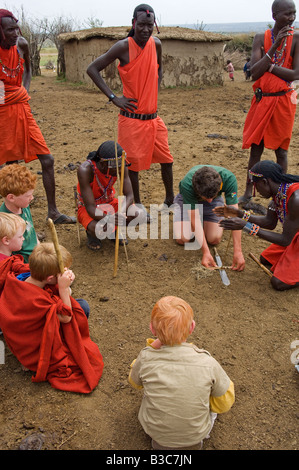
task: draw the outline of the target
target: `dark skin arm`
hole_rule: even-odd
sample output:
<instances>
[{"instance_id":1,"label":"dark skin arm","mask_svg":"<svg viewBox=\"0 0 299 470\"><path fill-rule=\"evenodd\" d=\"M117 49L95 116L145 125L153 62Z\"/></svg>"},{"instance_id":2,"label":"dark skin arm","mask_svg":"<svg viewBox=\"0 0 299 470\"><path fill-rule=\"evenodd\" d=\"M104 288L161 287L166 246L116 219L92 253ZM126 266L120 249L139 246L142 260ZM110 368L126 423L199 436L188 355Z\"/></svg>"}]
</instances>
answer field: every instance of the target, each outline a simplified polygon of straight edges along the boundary
<instances>
[{"instance_id":1,"label":"dark skin arm","mask_svg":"<svg viewBox=\"0 0 299 470\"><path fill-rule=\"evenodd\" d=\"M25 38L21 37L19 37L17 44L18 49L20 53L20 55L24 60L23 85L27 91L28 93L29 91L31 80L31 69L30 56L29 47L28 43Z\"/></svg>"},{"instance_id":2,"label":"dark skin arm","mask_svg":"<svg viewBox=\"0 0 299 470\"><path fill-rule=\"evenodd\" d=\"M251 72L253 80L256 80L261 77L264 73L268 71L271 64L272 63L268 56L265 55L264 46L264 34L257 34L254 39L252 48L251 65ZM299 33L294 32L291 55L293 58L293 68L289 69L275 65L271 73L284 80L290 81L299 80ZM274 43L269 50L268 53L271 58L273 57L276 50L287 36L290 30L290 26L285 26L278 33Z\"/></svg>"},{"instance_id":3,"label":"dark skin arm","mask_svg":"<svg viewBox=\"0 0 299 470\"><path fill-rule=\"evenodd\" d=\"M258 232L257 236L260 238L281 246L288 246L291 242L295 235L299 230L299 191L296 191L290 198L288 204L288 213L284 221L282 233L277 233L273 231L277 224L277 216L275 212L268 209L266 216L250 216L249 222L259 225L261 227ZM244 212L244 211L238 209L234 215L230 211L231 218L224 219L218 223L226 230L242 230L247 222L241 218ZM220 208L215 208L215 213L220 214ZM225 215L222 213L225 217L230 217L230 215Z\"/></svg>"},{"instance_id":4,"label":"dark skin arm","mask_svg":"<svg viewBox=\"0 0 299 470\"><path fill-rule=\"evenodd\" d=\"M78 169L77 174L81 192L85 207L90 217L97 221L103 219L106 215L97 215L96 208L96 203L90 184L92 183L94 176L91 166L88 162L83 162ZM124 172L123 195L126 196L126 206L123 212L127 211L128 207L132 204L134 198L131 183L128 172L126 166ZM118 225L118 219L120 218L116 213L115 218L115 224ZM120 225L124 222L120 220Z\"/></svg>"},{"instance_id":5,"label":"dark skin arm","mask_svg":"<svg viewBox=\"0 0 299 470\"><path fill-rule=\"evenodd\" d=\"M126 38L117 42L104 54L99 57L88 66L87 73L99 89L108 97L113 93L104 80L100 72L116 60L119 60L121 67L129 63L129 52L128 39ZM129 112L134 112L137 108L137 100L133 98L123 96L121 97L115 97L112 101L114 105ZM157 54L157 60L159 65L158 76L158 85L159 87L162 79L162 53L161 40L154 38L156 44Z\"/></svg>"}]
</instances>

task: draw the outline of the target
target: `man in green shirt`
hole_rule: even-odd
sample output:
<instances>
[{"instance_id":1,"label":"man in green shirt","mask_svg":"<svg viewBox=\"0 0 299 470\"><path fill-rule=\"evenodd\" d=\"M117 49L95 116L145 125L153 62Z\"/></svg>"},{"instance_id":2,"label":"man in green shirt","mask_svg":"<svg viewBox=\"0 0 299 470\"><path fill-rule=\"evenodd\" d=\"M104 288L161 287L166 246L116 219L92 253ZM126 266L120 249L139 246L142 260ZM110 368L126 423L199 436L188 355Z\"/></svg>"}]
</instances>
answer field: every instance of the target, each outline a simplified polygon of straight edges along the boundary
<instances>
[{"instance_id":1,"label":"man in green shirt","mask_svg":"<svg viewBox=\"0 0 299 470\"><path fill-rule=\"evenodd\" d=\"M224 193L225 201L226 205L238 208L238 200L237 193L238 189L236 177L232 172L220 166L208 165L197 165L189 171L179 184L179 194L175 197L174 222L174 237L177 243L181 245L185 245L185 249L193 249L197 245L202 251L202 265L206 267L216 267L215 261L209 250L208 244L215 245L219 244L223 234L223 229L219 226L220 219L214 214L213 209L218 206L224 205L224 201L221 194ZM241 245L241 234L236 235L236 231L232 232L233 246L234 250L233 255L232 269L239 271L243 270L245 266L245 262ZM189 243L195 236L195 244Z\"/></svg>"}]
</instances>

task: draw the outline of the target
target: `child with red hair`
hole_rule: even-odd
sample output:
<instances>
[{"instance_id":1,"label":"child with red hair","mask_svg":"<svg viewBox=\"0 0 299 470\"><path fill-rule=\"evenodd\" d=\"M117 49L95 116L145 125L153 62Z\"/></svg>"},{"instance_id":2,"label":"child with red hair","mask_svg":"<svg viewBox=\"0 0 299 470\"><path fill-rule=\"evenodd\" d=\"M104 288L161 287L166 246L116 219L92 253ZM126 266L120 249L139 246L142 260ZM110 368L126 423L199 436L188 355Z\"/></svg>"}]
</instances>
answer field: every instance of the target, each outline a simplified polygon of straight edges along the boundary
<instances>
[{"instance_id":1,"label":"child with red hair","mask_svg":"<svg viewBox=\"0 0 299 470\"><path fill-rule=\"evenodd\" d=\"M23 256L25 263L28 263L29 256L34 248L39 242L35 231L30 209L30 202L34 199L33 195L36 184L37 176L24 166L17 164L11 164L3 167L0 171L0 194L4 199L4 201L0 208L0 212L17 215L25 221L26 227L24 234L24 241L21 249L17 251L13 251L13 254L19 254Z\"/></svg>"},{"instance_id":2,"label":"child with red hair","mask_svg":"<svg viewBox=\"0 0 299 470\"><path fill-rule=\"evenodd\" d=\"M174 296L161 297L152 310L150 328L157 340L149 339L146 346L140 353L131 366L129 381L132 386L138 389L144 388L144 394L138 417L143 429L152 439L152 447L159 450L186 449L201 449L203 439L208 437L217 413L222 413L228 411L234 403L234 385L220 365L207 351L197 348L194 344L186 342L188 337L193 331L195 327L193 311L190 305L182 299Z\"/></svg>"}]
</instances>

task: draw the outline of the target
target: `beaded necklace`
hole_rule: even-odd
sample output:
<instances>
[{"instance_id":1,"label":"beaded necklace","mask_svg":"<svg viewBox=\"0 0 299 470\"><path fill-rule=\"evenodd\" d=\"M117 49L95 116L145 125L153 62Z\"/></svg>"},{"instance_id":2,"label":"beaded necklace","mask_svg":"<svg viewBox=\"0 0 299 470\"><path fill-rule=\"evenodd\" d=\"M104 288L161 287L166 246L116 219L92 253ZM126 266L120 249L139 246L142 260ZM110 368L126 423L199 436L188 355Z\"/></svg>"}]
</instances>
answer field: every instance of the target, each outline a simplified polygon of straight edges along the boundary
<instances>
[{"instance_id":1,"label":"beaded necklace","mask_svg":"<svg viewBox=\"0 0 299 470\"><path fill-rule=\"evenodd\" d=\"M286 216L286 205L287 193L288 189L292 183L281 183L276 194L273 198L274 203L275 205L275 209L277 216L279 219L281 223L283 223Z\"/></svg>"},{"instance_id":2,"label":"beaded necklace","mask_svg":"<svg viewBox=\"0 0 299 470\"><path fill-rule=\"evenodd\" d=\"M2 61L0 57L0 63L2 67L2 72L8 77L12 78L16 78L18 75L20 71L21 67L21 58L19 52L18 50L18 56L19 58L18 63L16 67L11 69L12 68L7 67Z\"/></svg>"},{"instance_id":3,"label":"beaded necklace","mask_svg":"<svg viewBox=\"0 0 299 470\"><path fill-rule=\"evenodd\" d=\"M286 37L283 42L279 50L277 49L274 54L274 64L282 66L284 63L286 56L286 51L285 51L287 43L287 37ZM275 39L273 29L271 29L271 34L272 44L274 44Z\"/></svg>"}]
</instances>

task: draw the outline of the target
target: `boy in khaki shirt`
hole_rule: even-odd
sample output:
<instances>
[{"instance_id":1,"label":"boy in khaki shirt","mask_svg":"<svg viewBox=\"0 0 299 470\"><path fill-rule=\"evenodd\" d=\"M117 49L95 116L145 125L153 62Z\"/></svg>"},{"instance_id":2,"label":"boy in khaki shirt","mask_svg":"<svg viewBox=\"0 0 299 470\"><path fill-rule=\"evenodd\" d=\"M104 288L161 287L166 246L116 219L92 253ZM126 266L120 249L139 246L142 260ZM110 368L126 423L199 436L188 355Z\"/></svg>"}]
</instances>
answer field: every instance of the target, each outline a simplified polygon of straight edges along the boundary
<instances>
[{"instance_id":1,"label":"boy in khaki shirt","mask_svg":"<svg viewBox=\"0 0 299 470\"><path fill-rule=\"evenodd\" d=\"M194 345L186 342L187 338L193 331L195 327L195 322L193 318L193 311L189 304L177 297L167 296L159 300L154 307L151 316L150 330L158 338L155 340L149 339L146 346L132 363L129 378L130 385L138 389L145 389L138 417L143 429L152 439L153 448L163 450L201 448L203 439L208 437L215 418L215 413L222 413L228 411L234 403L234 385L220 365L207 351L198 348Z\"/></svg>"}]
</instances>

